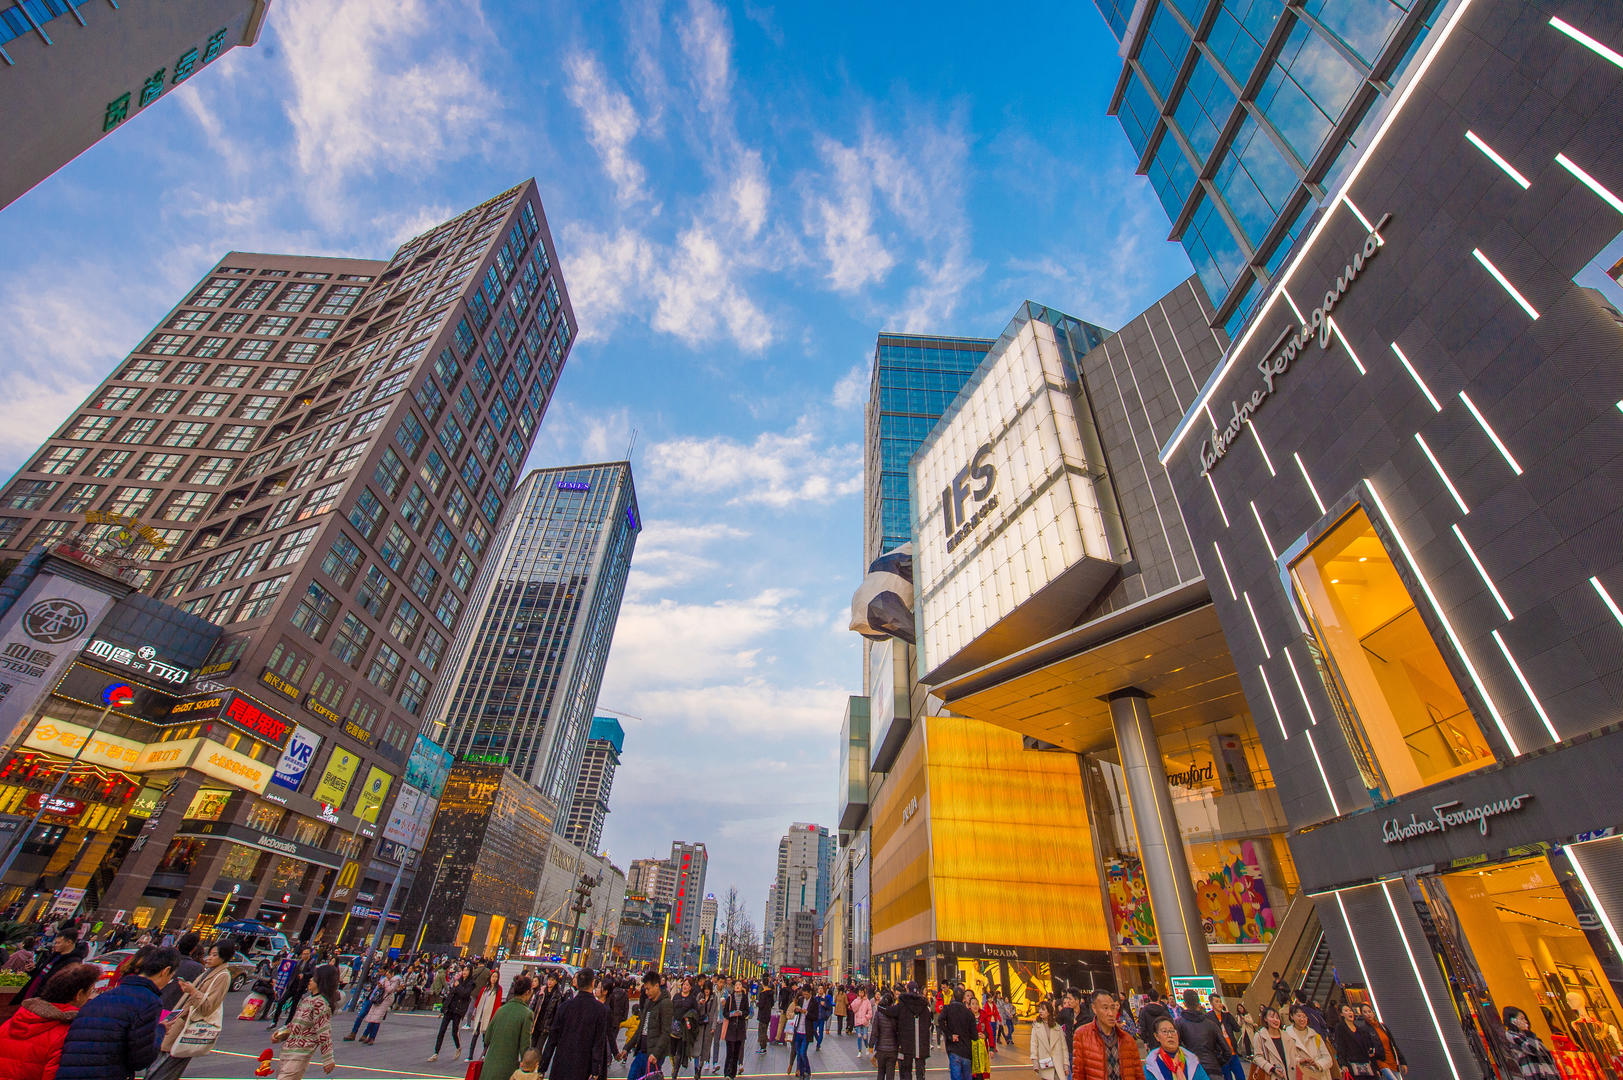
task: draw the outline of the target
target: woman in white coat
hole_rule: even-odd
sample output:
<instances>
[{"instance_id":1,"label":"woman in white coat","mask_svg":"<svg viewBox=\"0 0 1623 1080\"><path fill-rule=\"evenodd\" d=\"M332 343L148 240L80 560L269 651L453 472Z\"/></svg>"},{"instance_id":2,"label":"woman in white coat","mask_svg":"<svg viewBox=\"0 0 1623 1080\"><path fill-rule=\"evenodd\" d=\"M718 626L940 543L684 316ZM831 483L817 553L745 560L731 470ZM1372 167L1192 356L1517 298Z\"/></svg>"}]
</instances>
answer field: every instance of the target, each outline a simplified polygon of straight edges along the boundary
<instances>
[{"instance_id":1,"label":"woman in white coat","mask_svg":"<svg viewBox=\"0 0 1623 1080\"><path fill-rule=\"evenodd\" d=\"M1331 1080L1337 1073L1333 1056L1321 1035L1308 1025L1307 1010L1298 1003L1290 1008L1290 1026L1284 1030L1284 1044L1286 1051L1287 1080Z\"/></svg>"},{"instance_id":2,"label":"woman in white coat","mask_svg":"<svg viewBox=\"0 0 1623 1080\"><path fill-rule=\"evenodd\" d=\"M499 967L493 967L489 973L488 984L480 989L468 1019L473 1034L469 1037L468 1061L474 1060L477 1045L482 1034L487 1031L492 1017L502 1003L501 978Z\"/></svg>"},{"instance_id":3,"label":"woman in white coat","mask_svg":"<svg viewBox=\"0 0 1623 1080\"><path fill-rule=\"evenodd\" d=\"M1030 1031L1030 1057L1033 1069L1042 1080L1068 1080L1071 1054L1066 1040L1064 1028L1055 1021L1051 1003L1045 999L1037 1004L1037 1014Z\"/></svg>"},{"instance_id":4,"label":"woman in white coat","mask_svg":"<svg viewBox=\"0 0 1623 1080\"><path fill-rule=\"evenodd\" d=\"M1253 1054L1252 1064L1267 1074L1267 1080L1294 1080L1293 1072L1287 1065L1288 1052L1279 1010L1271 1005L1264 1005L1261 1014L1263 1025L1251 1039Z\"/></svg>"}]
</instances>

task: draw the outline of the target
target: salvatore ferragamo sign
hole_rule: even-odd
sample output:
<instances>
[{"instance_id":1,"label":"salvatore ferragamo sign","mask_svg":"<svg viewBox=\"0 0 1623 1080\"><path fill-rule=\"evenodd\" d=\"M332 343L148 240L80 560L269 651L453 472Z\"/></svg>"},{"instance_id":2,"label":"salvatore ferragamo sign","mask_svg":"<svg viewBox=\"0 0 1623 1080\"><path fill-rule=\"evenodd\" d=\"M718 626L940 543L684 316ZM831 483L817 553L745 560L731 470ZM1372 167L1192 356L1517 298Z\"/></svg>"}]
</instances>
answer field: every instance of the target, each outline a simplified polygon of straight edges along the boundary
<instances>
[{"instance_id":1,"label":"salvatore ferragamo sign","mask_svg":"<svg viewBox=\"0 0 1623 1080\"><path fill-rule=\"evenodd\" d=\"M1413 813L1406 823L1395 816L1382 822L1382 839L1384 844L1404 843L1411 840L1467 826L1475 826L1480 835L1487 836L1492 818L1522 810L1534 797L1528 793L1521 794L1474 806L1467 806L1457 801L1432 806L1432 817L1421 818Z\"/></svg>"},{"instance_id":2,"label":"salvatore ferragamo sign","mask_svg":"<svg viewBox=\"0 0 1623 1080\"><path fill-rule=\"evenodd\" d=\"M1257 409L1277 391L1279 380L1310 343L1316 342L1321 351L1329 347L1332 334L1331 313L1367 265L1384 246L1380 231L1392 217L1385 213L1367 235L1362 246L1351 255L1341 273L1300 327L1287 329L1255 366L1263 381L1246 397L1233 401L1227 423L1220 429L1215 428L1199 447L1201 474L1206 476L1226 454L1251 420Z\"/></svg>"}]
</instances>

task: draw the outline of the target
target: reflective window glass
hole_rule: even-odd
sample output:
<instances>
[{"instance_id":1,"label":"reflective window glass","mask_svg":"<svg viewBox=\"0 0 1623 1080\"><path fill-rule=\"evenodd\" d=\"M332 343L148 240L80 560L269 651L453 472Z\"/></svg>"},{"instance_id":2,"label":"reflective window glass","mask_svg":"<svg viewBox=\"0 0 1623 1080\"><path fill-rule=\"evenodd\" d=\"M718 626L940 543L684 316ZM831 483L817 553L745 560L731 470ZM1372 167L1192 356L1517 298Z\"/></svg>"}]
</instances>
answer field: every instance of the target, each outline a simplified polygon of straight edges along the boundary
<instances>
[{"instance_id":1,"label":"reflective window glass","mask_svg":"<svg viewBox=\"0 0 1623 1080\"><path fill-rule=\"evenodd\" d=\"M1257 96L1257 103L1303 162L1311 162L1333 125L1338 120L1361 83L1361 76L1342 55L1304 23L1299 23L1292 31L1278 60L1270 72Z\"/></svg>"},{"instance_id":2,"label":"reflective window glass","mask_svg":"<svg viewBox=\"0 0 1623 1080\"><path fill-rule=\"evenodd\" d=\"M1279 0L1225 0L1206 39L1207 44L1237 83L1244 84L1260 59L1266 43L1283 9Z\"/></svg>"},{"instance_id":3,"label":"reflective window glass","mask_svg":"<svg viewBox=\"0 0 1623 1080\"><path fill-rule=\"evenodd\" d=\"M1202 162L1209 156L1215 145L1220 131L1236 103L1235 96L1209 61L1203 57L1198 60L1174 113L1175 118Z\"/></svg>"},{"instance_id":4,"label":"reflective window glass","mask_svg":"<svg viewBox=\"0 0 1623 1080\"><path fill-rule=\"evenodd\" d=\"M1252 247L1256 247L1282 211L1296 186L1297 176L1278 149L1249 115L1237 133L1230 152L1226 154L1213 179L1245 233Z\"/></svg>"},{"instance_id":5,"label":"reflective window glass","mask_svg":"<svg viewBox=\"0 0 1623 1080\"><path fill-rule=\"evenodd\" d=\"M1163 101L1167 99L1176 73L1190 45L1188 37L1170 9L1164 5L1156 10L1138 57L1139 62L1143 66L1151 84Z\"/></svg>"},{"instance_id":6,"label":"reflective window glass","mask_svg":"<svg viewBox=\"0 0 1623 1080\"><path fill-rule=\"evenodd\" d=\"M1149 177L1169 217L1176 218L1195 185L1195 171L1174 138L1164 137L1149 167Z\"/></svg>"},{"instance_id":7,"label":"reflective window glass","mask_svg":"<svg viewBox=\"0 0 1623 1080\"><path fill-rule=\"evenodd\" d=\"M1208 294L1215 300L1225 296L1244 270L1245 259L1236 240L1210 198L1202 200L1181 240Z\"/></svg>"},{"instance_id":8,"label":"reflective window glass","mask_svg":"<svg viewBox=\"0 0 1623 1080\"><path fill-rule=\"evenodd\" d=\"M1410 5L1396 0L1307 0L1302 7L1368 64L1373 64Z\"/></svg>"},{"instance_id":9,"label":"reflective window glass","mask_svg":"<svg viewBox=\"0 0 1623 1080\"><path fill-rule=\"evenodd\" d=\"M1136 152L1142 157L1158 119L1159 114L1142 83L1136 75L1130 79L1117 114ZM886 386L881 393L888 394L891 390Z\"/></svg>"}]
</instances>

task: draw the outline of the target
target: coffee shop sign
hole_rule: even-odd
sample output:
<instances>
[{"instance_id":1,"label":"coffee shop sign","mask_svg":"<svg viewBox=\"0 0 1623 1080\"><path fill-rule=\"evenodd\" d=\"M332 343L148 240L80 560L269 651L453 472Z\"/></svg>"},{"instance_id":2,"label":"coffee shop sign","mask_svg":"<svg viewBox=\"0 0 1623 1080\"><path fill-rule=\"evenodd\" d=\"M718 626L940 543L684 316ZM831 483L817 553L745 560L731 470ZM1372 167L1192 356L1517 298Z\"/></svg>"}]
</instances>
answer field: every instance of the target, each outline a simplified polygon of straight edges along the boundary
<instances>
[{"instance_id":1,"label":"coffee shop sign","mask_svg":"<svg viewBox=\"0 0 1623 1080\"><path fill-rule=\"evenodd\" d=\"M1529 792L1474 806L1466 806L1458 800L1432 806L1432 817L1423 819L1412 813L1407 823L1395 817L1382 822L1382 838L1384 844L1402 843L1425 836L1443 833L1453 829L1475 825L1480 835L1487 836L1491 818L1520 811L1534 797Z\"/></svg>"},{"instance_id":2,"label":"coffee shop sign","mask_svg":"<svg viewBox=\"0 0 1623 1080\"><path fill-rule=\"evenodd\" d=\"M1316 342L1320 350L1328 349L1332 334L1331 313L1368 263L1385 244L1379 232L1392 217L1386 213L1367 235L1361 247L1352 254L1334 283L1324 294L1320 303L1304 320L1300 327L1287 329L1256 365L1263 382L1252 390L1248 397L1233 401L1227 423L1220 429L1215 427L1211 434L1199 447L1201 474L1206 476L1226 454L1251 420L1257 409L1275 393L1277 381L1310 343Z\"/></svg>"}]
</instances>

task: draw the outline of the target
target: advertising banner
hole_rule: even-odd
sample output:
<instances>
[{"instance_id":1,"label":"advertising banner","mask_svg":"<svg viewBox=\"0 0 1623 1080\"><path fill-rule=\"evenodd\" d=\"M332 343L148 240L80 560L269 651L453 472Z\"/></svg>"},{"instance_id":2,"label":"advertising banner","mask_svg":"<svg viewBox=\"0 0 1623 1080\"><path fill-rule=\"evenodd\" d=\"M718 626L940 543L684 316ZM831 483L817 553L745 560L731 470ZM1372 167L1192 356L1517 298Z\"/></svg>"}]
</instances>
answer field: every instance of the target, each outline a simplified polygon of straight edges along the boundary
<instances>
[{"instance_id":1,"label":"advertising banner","mask_svg":"<svg viewBox=\"0 0 1623 1080\"><path fill-rule=\"evenodd\" d=\"M23 717L59 675L70 659L87 645L90 634L112 602L112 597L91 587L47 573L38 575L0 624L0 734L9 743Z\"/></svg>"},{"instance_id":2,"label":"advertising banner","mask_svg":"<svg viewBox=\"0 0 1623 1080\"><path fill-rule=\"evenodd\" d=\"M392 781L393 777L374 765L369 771L354 809L355 816L365 822L376 823L381 806L384 801Z\"/></svg>"},{"instance_id":3,"label":"advertising banner","mask_svg":"<svg viewBox=\"0 0 1623 1080\"><path fill-rule=\"evenodd\" d=\"M313 798L341 809L350 785L359 765L359 757L341 746L335 746L328 759L320 781L312 793Z\"/></svg>"},{"instance_id":4,"label":"advertising banner","mask_svg":"<svg viewBox=\"0 0 1623 1080\"><path fill-rule=\"evenodd\" d=\"M445 783L455 759L453 755L419 733L416 739L408 761L403 783L417 789L432 799L437 800L444 788Z\"/></svg>"},{"instance_id":5,"label":"advertising banner","mask_svg":"<svg viewBox=\"0 0 1623 1080\"><path fill-rule=\"evenodd\" d=\"M285 788L297 791L313 761L314 755L323 739L302 725L296 725L294 732L272 775L271 782Z\"/></svg>"},{"instance_id":6,"label":"advertising banner","mask_svg":"<svg viewBox=\"0 0 1623 1080\"><path fill-rule=\"evenodd\" d=\"M92 736L90 728L45 716L33 729L23 741L23 747L42 751L70 759L84 746L79 760L121 770L133 771L140 760L146 744L132 739L101 733ZM89 737L89 746L84 745Z\"/></svg>"}]
</instances>

